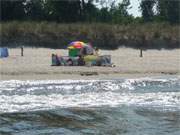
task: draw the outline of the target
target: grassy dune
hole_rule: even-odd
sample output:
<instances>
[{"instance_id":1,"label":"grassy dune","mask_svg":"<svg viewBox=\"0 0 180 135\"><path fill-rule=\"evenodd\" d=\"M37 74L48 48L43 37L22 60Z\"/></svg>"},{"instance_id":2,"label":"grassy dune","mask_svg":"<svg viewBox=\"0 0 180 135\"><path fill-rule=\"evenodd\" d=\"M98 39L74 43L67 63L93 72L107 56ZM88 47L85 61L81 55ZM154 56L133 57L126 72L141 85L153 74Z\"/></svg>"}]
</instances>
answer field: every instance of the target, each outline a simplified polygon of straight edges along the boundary
<instances>
[{"instance_id":1,"label":"grassy dune","mask_svg":"<svg viewBox=\"0 0 180 135\"><path fill-rule=\"evenodd\" d=\"M97 23L87 24L76 23L78 24L61 24L53 22L22 22L14 21L12 22L6 22L0 23L1 26L0 33L1 46L9 46L14 47L24 45L39 47L56 48L63 48L70 42L76 40L81 40L87 42L91 42L95 46L97 46L101 48L114 49L118 48L120 46L125 46L134 48L138 48L143 47L144 49L153 48L159 49L164 48L179 48L180 40L180 32L179 34L180 26L178 25L171 25L164 23L139 24L119 25L103 24Z\"/></svg>"}]
</instances>

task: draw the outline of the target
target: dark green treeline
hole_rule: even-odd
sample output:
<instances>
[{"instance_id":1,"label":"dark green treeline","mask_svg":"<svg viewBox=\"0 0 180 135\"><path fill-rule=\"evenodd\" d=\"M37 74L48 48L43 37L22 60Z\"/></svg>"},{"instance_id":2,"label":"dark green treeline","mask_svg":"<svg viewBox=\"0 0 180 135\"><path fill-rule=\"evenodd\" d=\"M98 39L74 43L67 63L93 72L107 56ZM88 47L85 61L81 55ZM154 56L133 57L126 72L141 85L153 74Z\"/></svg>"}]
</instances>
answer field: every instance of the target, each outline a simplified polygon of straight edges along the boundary
<instances>
[{"instance_id":1,"label":"dark green treeline","mask_svg":"<svg viewBox=\"0 0 180 135\"><path fill-rule=\"evenodd\" d=\"M125 24L135 22L161 22L180 23L180 14L179 16L180 8L180 0L141 0L140 9L142 13L142 17L135 18L126 11L130 8L130 0L124 0L118 4L115 4L116 0L0 0L1 8L1 18L0 16L1 21L23 20L24 21L53 21L63 23L86 22L96 22L121 24ZM97 5L102 8L97 8L96 4ZM154 6L157 11L154 11Z\"/></svg>"},{"instance_id":2,"label":"dark green treeline","mask_svg":"<svg viewBox=\"0 0 180 135\"><path fill-rule=\"evenodd\" d=\"M14 47L22 45L29 46L55 48L65 48L68 43L75 40L81 40L85 42L90 42L95 46L100 48L115 49L121 46L136 48L152 49L171 48L179 48L180 40L179 36L180 8L180 0L141 0L139 8L142 14L142 17L134 17L127 12L130 7L131 9L130 0L123 0L119 3L115 0L0 0L1 11L0 22L0 46L9 46Z\"/></svg>"}]
</instances>

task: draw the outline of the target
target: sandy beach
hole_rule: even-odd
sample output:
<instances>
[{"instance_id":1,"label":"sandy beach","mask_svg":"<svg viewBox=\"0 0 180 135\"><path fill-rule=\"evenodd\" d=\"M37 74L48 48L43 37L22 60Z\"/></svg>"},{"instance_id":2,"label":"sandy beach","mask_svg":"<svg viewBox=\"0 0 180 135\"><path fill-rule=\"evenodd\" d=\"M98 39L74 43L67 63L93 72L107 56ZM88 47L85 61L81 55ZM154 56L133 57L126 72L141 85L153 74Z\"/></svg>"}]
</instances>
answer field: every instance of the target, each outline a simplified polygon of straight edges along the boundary
<instances>
[{"instance_id":1,"label":"sandy beach","mask_svg":"<svg viewBox=\"0 0 180 135\"><path fill-rule=\"evenodd\" d=\"M142 77L154 75L180 75L180 49L170 50L151 50L143 51L143 57L139 57L140 51L135 49L125 48L120 48L116 50L109 50L111 51L104 50L100 50L100 55L105 55L107 54L112 56L112 61L117 67L81 67L75 66L71 67L63 66L51 66L51 55L52 53L60 55L68 55L67 50L59 49L32 48L24 48L24 55L25 56L21 57L21 52L20 48L16 48L12 49L9 49L9 58L0 58L0 79L3 80L17 79L20 80L53 79L102 79L126 77L126 76L131 77Z\"/></svg>"}]
</instances>

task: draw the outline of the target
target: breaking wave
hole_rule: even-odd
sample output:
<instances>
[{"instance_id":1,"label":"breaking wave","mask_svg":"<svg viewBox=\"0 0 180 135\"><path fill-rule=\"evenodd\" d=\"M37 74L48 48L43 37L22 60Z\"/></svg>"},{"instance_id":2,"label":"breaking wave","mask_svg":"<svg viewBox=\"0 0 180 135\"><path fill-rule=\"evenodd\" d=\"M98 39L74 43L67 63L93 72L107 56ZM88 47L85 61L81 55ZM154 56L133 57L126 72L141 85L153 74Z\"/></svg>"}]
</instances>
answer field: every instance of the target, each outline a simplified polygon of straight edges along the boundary
<instances>
[{"instance_id":1,"label":"breaking wave","mask_svg":"<svg viewBox=\"0 0 180 135\"><path fill-rule=\"evenodd\" d=\"M109 106L111 107L124 105L129 106L137 106L154 107L166 109L180 109L180 79L178 78L163 79L161 78L157 79L153 78L142 78L138 79L129 79L107 80L52 80L30 81L21 81L17 80L3 81L0 82L0 113L11 112L21 112L41 110L54 109L61 107L90 107Z\"/></svg>"}]
</instances>

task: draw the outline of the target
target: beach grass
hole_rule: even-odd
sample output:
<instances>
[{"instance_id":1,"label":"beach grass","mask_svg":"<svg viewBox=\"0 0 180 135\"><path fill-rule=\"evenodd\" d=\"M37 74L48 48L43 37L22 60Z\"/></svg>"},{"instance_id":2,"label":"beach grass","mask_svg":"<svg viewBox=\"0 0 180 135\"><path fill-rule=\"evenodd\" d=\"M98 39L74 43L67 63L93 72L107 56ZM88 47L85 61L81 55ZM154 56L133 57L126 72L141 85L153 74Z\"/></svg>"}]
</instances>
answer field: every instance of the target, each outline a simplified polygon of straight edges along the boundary
<instances>
[{"instance_id":1,"label":"beach grass","mask_svg":"<svg viewBox=\"0 0 180 135\"><path fill-rule=\"evenodd\" d=\"M30 21L30 22L26 21L26 22L13 21L11 22L0 22L1 28L0 36L1 38L1 46L9 46L14 47L18 46L22 44L25 45L38 47L57 48L63 48L70 42L76 40L81 40L87 42L91 42L95 46L106 49L115 49L121 46L125 46L135 48L145 48L143 49L154 48L158 49L165 48L179 48L180 36L179 29L180 29L179 25L171 25L167 23L152 23L140 24L118 25L111 24L93 23L81 23L65 24L53 22L34 22Z\"/></svg>"}]
</instances>

